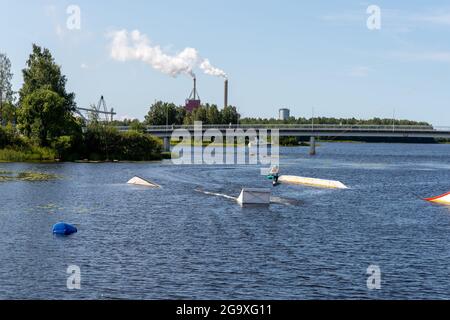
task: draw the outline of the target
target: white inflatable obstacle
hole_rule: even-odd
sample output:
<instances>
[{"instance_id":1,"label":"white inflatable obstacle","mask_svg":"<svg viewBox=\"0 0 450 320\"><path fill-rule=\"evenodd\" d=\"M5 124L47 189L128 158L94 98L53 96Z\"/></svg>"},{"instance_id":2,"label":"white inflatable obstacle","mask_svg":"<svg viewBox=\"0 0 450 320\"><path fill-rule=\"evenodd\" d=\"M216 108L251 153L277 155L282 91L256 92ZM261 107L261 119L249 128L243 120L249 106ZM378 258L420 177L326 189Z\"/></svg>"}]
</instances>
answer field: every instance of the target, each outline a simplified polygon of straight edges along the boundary
<instances>
[{"instance_id":1,"label":"white inflatable obstacle","mask_svg":"<svg viewBox=\"0 0 450 320\"><path fill-rule=\"evenodd\" d=\"M294 176L283 175L279 177L278 182L281 183L292 184L305 185L309 186L322 188L341 189L347 189L349 188L339 181L327 180L311 178L295 176Z\"/></svg>"},{"instance_id":2,"label":"white inflatable obstacle","mask_svg":"<svg viewBox=\"0 0 450 320\"><path fill-rule=\"evenodd\" d=\"M135 177L134 177L126 183L128 184L142 186L154 188L160 188L160 186L156 184L144 179L137 176Z\"/></svg>"},{"instance_id":3,"label":"white inflatable obstacle","mask_svg":"<svg viewBox=\"0 0 450 320\"><path fill-rule=\"evenodd\" d=\"M241 193L237 200L239 204L243 206L246 205L270 205L271 197L271 189L248 188L244 188Z\"/></svg>"},{"instance_id":4,"label":"white inflatable obstacle","mask_svg":"<svg viewBox=\"0 0 450 320\"><path fill-rule=\"evenodd\" d=\"M440 196L424 199L431 202L433 202L443 204L450 205L450 192L447 193Z\"/></svg>"}]
</instances>

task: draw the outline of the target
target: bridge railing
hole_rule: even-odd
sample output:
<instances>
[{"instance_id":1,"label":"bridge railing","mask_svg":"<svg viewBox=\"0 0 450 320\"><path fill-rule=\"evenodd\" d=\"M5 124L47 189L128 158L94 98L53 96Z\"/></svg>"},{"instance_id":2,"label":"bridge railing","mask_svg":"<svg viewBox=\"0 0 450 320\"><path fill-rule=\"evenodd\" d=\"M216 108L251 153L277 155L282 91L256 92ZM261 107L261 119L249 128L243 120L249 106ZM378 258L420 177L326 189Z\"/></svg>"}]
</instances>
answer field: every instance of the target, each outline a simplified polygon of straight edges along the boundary
<instances>
[{"instance_id":1,"label":"bridge railing","mask_svg":"<svg viewBox=\"0 0 450 320\"><path fill-rule=\"evenodd\" d=\"M232 124L230 125L203 125L202 129L217 129L221 130L232 129L241 129L245 130L253 128L254 129L274 129L300 131L309 131L313 132L318 131L376 131L381 131L414 132L428 132L432 131L437 132L450 132L450 127L419 126L417 125L348 125L322 124L314 125L310 124L306 125L302 124L245 124L240 125ZM184 129L192 131L196 128L192 125L171 125L167 126L147 126L145 131L150 132L172 131L176 129ZM121 131L127 131L131 128L124 126L116 127Z\"/></svg>"}]
</instances>

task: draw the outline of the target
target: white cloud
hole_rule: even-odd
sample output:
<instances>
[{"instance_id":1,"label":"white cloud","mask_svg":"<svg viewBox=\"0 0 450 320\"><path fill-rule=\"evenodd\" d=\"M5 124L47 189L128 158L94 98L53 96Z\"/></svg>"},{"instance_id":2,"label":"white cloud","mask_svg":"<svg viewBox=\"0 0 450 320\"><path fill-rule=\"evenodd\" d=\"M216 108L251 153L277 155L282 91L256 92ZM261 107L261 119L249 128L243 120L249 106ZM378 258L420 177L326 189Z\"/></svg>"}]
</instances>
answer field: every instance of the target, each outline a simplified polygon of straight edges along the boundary
<instances>
[{"instance_id":1,"label":"white cloud","mask_svg":"<svg viewBox=\"0 0 450 320\"><path fill-rule=\"evenodd\" d=\"M85 63L83 63L80 65L81 69L89 69L89 66Z\"/></svg>"}]
</instances>

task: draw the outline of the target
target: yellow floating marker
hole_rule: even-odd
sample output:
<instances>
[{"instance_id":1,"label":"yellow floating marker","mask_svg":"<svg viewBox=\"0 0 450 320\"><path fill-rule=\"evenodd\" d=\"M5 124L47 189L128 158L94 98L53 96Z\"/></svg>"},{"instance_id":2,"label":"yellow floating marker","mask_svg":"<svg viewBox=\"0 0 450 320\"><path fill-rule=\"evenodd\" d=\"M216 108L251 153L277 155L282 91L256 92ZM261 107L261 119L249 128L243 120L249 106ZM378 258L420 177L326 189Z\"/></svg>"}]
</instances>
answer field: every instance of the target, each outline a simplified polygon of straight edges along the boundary
<instances>
[{"instance_id":1,"label":"yellow floating marker","mask_svg":"<svg viewBox=\"0 0 450 320\"><path fill-rule=\"evenodd\" d=\"M440 196L430 198L426 198L425 200L431 202L443 204L450 205L450 192L447 193Z\"/></svg>"},{"instance_id":2,"label":"yellow floating marker","mask_svg":"<svg viewBox=\"0 0 450 320\"><path fill-rule=\"evenodd\" d=\"M155 188L160 188L160 186L156 184L144 179L137 176L135 177L134 177L126 183L129 184L148 187Z\"/></svg>"},{"instance_id":3,"label":"yellow floating marker","mask_svg":"<svg viewBox=\"0 0 450 320\"><path fill-rule=\"evenodd\" d=\"M292 176L283 175L279 177L278 181L279 183L294 184L303 185L321 188L340 189L347 189L349 188L342 183L338 181L309 178L306 177Z\"/></svg>"}]
</instances>

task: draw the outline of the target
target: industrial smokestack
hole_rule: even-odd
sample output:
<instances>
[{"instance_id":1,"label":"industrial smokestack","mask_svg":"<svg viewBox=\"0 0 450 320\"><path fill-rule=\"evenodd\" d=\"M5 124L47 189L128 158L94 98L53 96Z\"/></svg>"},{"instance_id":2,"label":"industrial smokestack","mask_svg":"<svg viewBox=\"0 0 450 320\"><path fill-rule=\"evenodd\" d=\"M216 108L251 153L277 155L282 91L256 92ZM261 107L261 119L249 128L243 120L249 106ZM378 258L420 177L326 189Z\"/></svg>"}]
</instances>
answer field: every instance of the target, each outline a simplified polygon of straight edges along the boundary
<instances>
[{"instance_id":1,"label":"industrial smokestack","mask_svg":"<svg viewBox=\"0 0 450 320\"><path fill-rule=\"evenodd\" d=\"M224 95L224 108L228 107L228 79L225 80Z\"/></svg>"},{"instance_id":2,"label":"industrial smokestack","mask_svg":"<svg viewBox=\"0 0 450 320\"><path fill-rule=\"evenodd\" d=\"M193 100L197 100L197 96L196 81L196 77L194 77L193 80L194 84L193 93Z\"/></svg>"}]
</instances>

